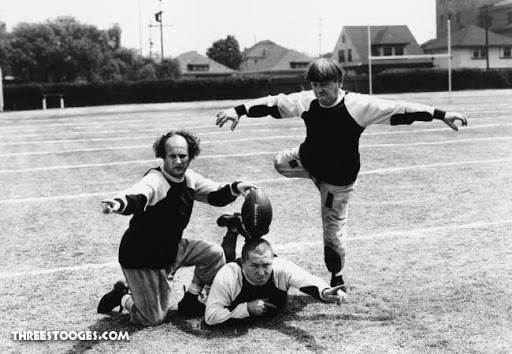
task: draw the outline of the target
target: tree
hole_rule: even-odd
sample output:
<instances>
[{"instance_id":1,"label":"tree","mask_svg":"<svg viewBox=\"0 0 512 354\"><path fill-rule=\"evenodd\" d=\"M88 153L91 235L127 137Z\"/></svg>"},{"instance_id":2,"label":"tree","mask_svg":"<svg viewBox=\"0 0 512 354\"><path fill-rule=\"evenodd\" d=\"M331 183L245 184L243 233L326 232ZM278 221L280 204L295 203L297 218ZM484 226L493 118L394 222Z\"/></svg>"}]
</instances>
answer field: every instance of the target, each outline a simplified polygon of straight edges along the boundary
<instances>
[{"instance_id":1,"label":"tree","mask_svg":"<svg viewBox=\"0 0 512 354\"><path fill-rule=\"evenodd\" d=\"M83 24L71 17L59 17L59 18L39 24L20 23L14 27L10 37L11 52L9 58L13 74L23 81L50 82L59 82L81 80L92 81L100 79L100 71L112 56L113 51L120 46L121 31L118 25L106 31L99 30L95 26Z\"/></svg>"},{"instance_id":2,"label":"tree","mask_svg":"<svg viewBox=\"0 0 512 354\"><path fill-rule=\"evenodd\" d=\"M213 43L212 47L208 48L206 54L209 58L222 64L232 69L237 70L242 62L242 55L240 51L238 42L233 35L228 35L226 39L222 39L217 41Z\"/></svg>"}]
</instances>

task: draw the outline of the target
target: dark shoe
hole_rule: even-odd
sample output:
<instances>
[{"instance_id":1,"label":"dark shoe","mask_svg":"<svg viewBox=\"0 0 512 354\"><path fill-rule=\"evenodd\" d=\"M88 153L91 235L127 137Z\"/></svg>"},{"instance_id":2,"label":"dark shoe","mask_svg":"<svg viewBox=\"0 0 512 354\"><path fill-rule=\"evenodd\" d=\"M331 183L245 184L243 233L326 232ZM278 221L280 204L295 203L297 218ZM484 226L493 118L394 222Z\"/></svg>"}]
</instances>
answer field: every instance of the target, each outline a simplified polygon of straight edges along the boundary
<instances>
[{"instance_id":1,"label":"dark shoe","mask_svg":"<svg viewBox=\"0 0 512 354\"><path fill-rule=\"evenodd\" d=\"M240 213L235 213L232 215L228 214L224 214L217 219L217 225L223 227L227 227L228 231L236 232L247 238L250 238L243 224L242 219Z\"/></svg>"},{"instance_id":2,"label":"dark shoe","mask_svg":"<svg viewBox=\"0 0 512 354\"><path fill-rule=\"evenodd\" d=\"M341 285L343 285L343 287L341 287L341 290L346 293L347 291L347 289L344 281L342 275L336 276L333 274L331 279L330 286L333 287Z\"/></svg>"},{"instance_id":3,"label":"dark shoe","mask_svg":"<svg viewBox=\"0 0 512 354\"><path fill-rule=\"evenodd\" d=\"M115 283L113 290L103 296L100 301L98 307L97 312L103 314L107 314L112 311L115 307L119 306L120 308L119 312L122 312L123 309L121 305L121 300L123 296L128 294L129 289L123 281L119 281Z\"/></svg>"},{"instance_id":4,"label":"dark shoe","mask_svg":"<svg viewBox=\"0 0 512 354\"><path fill-rule=\"evenodd\" d=\"M180 315L185 316L204 316L205 312L205 305L199 301L198 295L195 295L187 291L184 296L182 300L178 304L178 311Z\"/></svg>"}]
</instances>

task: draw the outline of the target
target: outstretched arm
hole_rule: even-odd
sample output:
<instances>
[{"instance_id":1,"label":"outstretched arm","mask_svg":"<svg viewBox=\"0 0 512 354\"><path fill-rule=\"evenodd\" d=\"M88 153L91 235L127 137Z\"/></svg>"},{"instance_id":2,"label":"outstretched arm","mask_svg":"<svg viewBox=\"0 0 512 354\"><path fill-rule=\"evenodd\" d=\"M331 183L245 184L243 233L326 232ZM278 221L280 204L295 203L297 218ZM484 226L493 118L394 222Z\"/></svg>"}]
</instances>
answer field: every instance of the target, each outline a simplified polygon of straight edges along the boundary
<instances>
[{"instance_id":1,"label":"outstretched arm","mask_svg":"<svg viewBox=\"0 0 512 354\"><path fill-rule=\"evenodd\" d=\"M245 116L254 118L270 116L278 119L283 118L300 117L303 112L308 108L311 102L315 97L313 91L303 91L286 95L282 94L264 97L249 101L241 105L221 111L216 116L216 125L220 127L231 120L231 130L235 129L239 122L240 117Z\"/></svg>"}]
</instances>

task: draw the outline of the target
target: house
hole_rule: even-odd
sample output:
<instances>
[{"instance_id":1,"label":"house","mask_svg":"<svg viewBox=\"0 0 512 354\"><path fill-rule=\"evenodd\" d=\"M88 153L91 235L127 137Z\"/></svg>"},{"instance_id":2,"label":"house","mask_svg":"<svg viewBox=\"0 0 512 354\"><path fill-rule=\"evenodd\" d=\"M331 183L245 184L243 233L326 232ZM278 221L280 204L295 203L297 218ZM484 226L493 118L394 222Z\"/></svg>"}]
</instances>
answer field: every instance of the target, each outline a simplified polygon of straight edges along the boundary
<instances>
[{"instance_id":1,"label":"house","mask_svg":"<svg viewBox=\"0 0 512 354\"><path fill-rule=\"evenodd\" d=\"M368 26L344 26L333 51L332 58L338 62L348 73L368 73ZM407 26L402 25L398 26L370 26L371 42L371 56L378 56L424 55L423 51ZM408 59L402 60L384 60L372 61L372 70L378 72L388 68L419 68L432 67L432 61L430 58Z\"/></svg>"},{"instance_id":2,"label":"house","mask_svg":"<svg viewBox=\"0 0 512 354\"><path fill-rule=\"evenodd\" d=\"M202 55L195 51L190 51L180 55L175 58L178 61L182 77L182 78L187 79L222 77L233 76L237 71L227 67L207 57Z\"/></svg>"},{"instance_id":3,"label":"house","mask_svg":"<svg viewBox=\"0 0 512 354\"><path fill-rule=\"evenodd\" d=\"M465 27L474 26L484 28L488 27L493 32L504 35L512 36L512 0L436 0L436 37L439 38L447 36L447 20L450 20L451 31L455 32Z\"/></svg>"},{"instance_id":4,"label":"house","mask_svg":"<svg viewBox=\"0 0 512 354\"><path fill-rule=\"evenodd\" d=\"M478 68L485 69L487 66L486 49L486 30L482 28L474 26L470 26L461 29L451 34L452 68ZM489 58L489 68L508 68L512 67L512 37L503 36L489 31L488 34ZM426 42L423 46L424 51L428 54L447 53L447 36ZM448 68L448 60L434 59L434 66L438 68Z\"/></svg>"},{"instance_id":5,"label":"house","mask_svg":"<svg viewBox=\"0 0 512 354\"><path fill-rule=\"evenodd\" d=\"M314 59L304 54L298 52L294 50L283 47L269 40L265 40L257 43L253 46L244 50L242 62L240 66L240 74L249 75L270 75L276 77L285 77L301 75L304 73L308 66Z\"/></svg>"}]
</instances>

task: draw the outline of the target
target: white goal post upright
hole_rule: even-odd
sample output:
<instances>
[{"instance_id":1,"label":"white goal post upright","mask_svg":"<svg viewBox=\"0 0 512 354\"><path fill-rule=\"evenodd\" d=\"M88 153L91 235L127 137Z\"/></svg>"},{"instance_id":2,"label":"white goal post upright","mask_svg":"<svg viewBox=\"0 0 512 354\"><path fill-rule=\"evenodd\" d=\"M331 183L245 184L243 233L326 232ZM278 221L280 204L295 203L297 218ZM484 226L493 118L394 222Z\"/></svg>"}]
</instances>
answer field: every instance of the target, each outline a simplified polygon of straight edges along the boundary
<instances>
[{"instance_id":1,"label":"white goal post upright","mask_svg":"<svg viewBox=\"0 0 512 354\"><path fill-rule=\"evenodd\" d=\"M3 79L1 67L0 68L0 112L2 112L4 108L4 104L3 87Z\"/></svg>"},{"instance_id":2,"label":"white goal post upright","mask_svg":"<svg viewBox=\"0 0 512 354\"><path fill-rule=\"evenodd\" d=\"M371 47L371 28L372 27L368 26L368 59L369 81L369 93L373 95L372 82L372 60L394 60L407 59L438 58L443 58L448 59L448 85L449 99L451 102L452 82L452 77L451 73L452 69L451 37L450 19L447 22L447 53L443 54L435 54L427 55L429 54L419 55L408 55L376 56L372 56Z\"/></svg>"}]
</instances>

